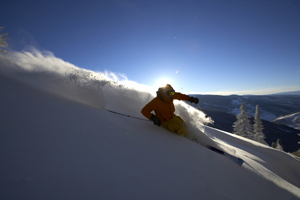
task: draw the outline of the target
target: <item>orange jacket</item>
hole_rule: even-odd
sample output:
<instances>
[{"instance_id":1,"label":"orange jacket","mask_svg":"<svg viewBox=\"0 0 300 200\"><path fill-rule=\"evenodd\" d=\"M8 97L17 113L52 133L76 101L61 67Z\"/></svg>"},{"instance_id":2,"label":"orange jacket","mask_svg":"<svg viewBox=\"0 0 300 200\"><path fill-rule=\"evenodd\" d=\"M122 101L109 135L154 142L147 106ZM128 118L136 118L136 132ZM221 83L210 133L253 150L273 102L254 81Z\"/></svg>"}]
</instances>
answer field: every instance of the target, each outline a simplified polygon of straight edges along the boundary
<instances>
[{"instance_id":1,"label":"orange jacket","mask_svg":"<svg viewBox=\"0 0 300 200\"><path fill-rule=\"evenodd\" d=\"M156 116L160 119L162 123L169 120L174 117L175 108L173 103L173 99L174 99L187 101L189 100L189 96L187 95L175 92L174 97L172 99L168 99L166 98L162 95L160 90L158 91L157 92L157 97L155 97L152 101L145 105L145 106L141 111L141 112L146 118L150 119L152 115L152 113L150 112L154 111Z\"/></svg>"}]
</instances>

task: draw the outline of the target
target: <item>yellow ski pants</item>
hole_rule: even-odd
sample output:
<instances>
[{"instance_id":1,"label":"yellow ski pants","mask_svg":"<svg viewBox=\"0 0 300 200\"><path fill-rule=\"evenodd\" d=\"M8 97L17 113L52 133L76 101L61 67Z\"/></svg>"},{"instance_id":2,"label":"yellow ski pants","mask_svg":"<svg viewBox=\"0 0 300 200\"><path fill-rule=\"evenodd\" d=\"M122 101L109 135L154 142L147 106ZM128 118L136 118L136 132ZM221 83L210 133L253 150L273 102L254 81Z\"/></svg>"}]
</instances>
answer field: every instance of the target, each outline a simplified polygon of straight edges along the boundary
<instances>
[{"instance_id":1,"label":"yellow ski pants","mask_svg":"<svg viewBox=\"0 0 300 200\"><path fill-rule=\"evenodd\" d=\"M186 129L185 123L184 122L180 117L175 115L172 119L169 120L162 123L162 126L170 131L175 133L179 135L184 135L182 136L187 137L188 133Z\"/></svg>"}]
</instances>

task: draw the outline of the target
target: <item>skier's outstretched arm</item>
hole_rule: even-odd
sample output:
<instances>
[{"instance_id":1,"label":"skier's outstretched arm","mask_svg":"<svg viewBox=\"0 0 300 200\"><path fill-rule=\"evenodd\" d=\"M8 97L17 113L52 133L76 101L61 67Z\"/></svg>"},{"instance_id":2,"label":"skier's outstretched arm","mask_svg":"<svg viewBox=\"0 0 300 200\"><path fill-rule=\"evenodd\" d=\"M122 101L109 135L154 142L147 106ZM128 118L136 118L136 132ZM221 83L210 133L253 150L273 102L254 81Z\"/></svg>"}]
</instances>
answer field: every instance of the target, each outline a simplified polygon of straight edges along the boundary
<instances>
[{"instance_id":1,"label":"skier's outstretched arm","mask_svg":"<svg viewBox=\"0 0 300 200\"><path fill-rule=\"evenodd\" d=\"M194 97L189 97L191 96L187 95L179 93L176 92L174 96L174 99L181 100L189 101L189 102L197 104L199 103L199 99Z\"/></svg>"}]
</instances>

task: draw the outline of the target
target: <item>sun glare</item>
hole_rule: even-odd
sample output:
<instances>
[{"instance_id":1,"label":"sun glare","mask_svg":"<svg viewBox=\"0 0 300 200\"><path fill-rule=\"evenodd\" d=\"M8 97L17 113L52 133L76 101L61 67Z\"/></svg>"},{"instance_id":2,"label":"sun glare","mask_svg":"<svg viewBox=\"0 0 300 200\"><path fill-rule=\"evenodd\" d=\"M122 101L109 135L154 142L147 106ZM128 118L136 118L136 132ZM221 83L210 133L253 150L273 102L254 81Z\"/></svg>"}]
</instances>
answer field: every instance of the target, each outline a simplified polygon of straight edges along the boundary
<instances>
[{"instance_id":1,"label":"sun glare","mask_svg":"<svg viewBox=\"0 0 300 200\"><path fill-rule=\"evenodd\" d=\"M159 79L156 83L155 85L158 87L162 87L166 85L167 84L171 84L170 80L169 80L165 78L161 78L163 79Z\"/></svg>"}]
</instances>

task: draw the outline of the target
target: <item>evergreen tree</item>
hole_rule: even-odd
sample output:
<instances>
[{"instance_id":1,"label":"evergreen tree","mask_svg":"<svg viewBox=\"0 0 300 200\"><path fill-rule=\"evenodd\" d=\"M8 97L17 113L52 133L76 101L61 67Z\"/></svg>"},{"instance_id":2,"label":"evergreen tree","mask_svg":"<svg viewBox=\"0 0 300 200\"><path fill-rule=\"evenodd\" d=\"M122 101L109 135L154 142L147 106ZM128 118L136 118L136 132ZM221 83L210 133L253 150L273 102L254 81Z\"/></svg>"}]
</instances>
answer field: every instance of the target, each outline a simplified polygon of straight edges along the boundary
<instances>
[{"instance_id":1,"label":"evergreen tree","mask_svg":"<svg viewBox=\"0 0 300 200\"><path fill-rule=\"evenodd\" d=\"M9 33L3 33L5 34L0 34L0 47L5 47L9 45L6 43L6 41L8 39L10 38L5 38L3 36L7 35ZM0 49L0 53L8 53L6 50L2 49ZM5 28L0 26L0 31L2 31L3 28Z\"/></svg>"},{"instance_id":2,"label":"evergreen tree","mask_svg":"<svg viewBox=\"0 0 300 200\"><path fill-rule=\"evenodd\" d=\"M242 136L249 139L254 139L253 131L252 130L252 126L249 119L250 118L248 114L246 113L246 109L244 103L242 102L240 107L241 113L236 116L237 120L233 125L234 130L233 131L234 134Z\"/></svg>"},{"instance_id":3,"label":"evergreen tree","mask_svg":"<svg viewBox=\"0 0 300 200\"><path fill-rule=\"evenodd\" d=\"M260 117L260 114L259 107L257 104L256 109L254 123L254 140L255 140L263 144L267 144L266 143L264 140L265 137L263 133L263 128L262 121Z\"/></svg>"},{"instance_id":4,"label":"evergreen tree","mask_svg":"<svg viewBox=\"0 0 300 200\"><path fill-rule=\"evenodd\" d=\"M282 140L278 139L276 145L276 149L281 150L279 151L284 151L282 146L281 141Z\"/></svg>"}]
</instances>

